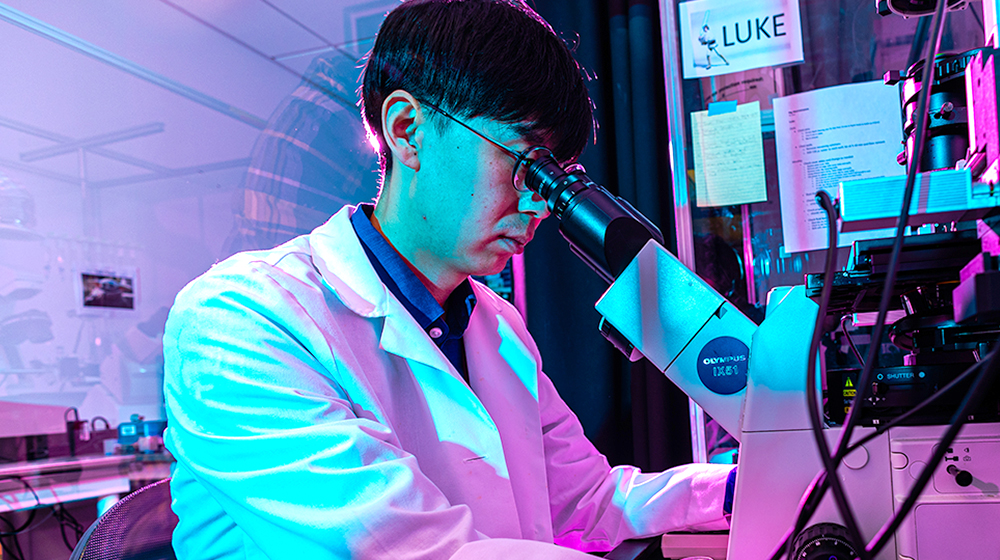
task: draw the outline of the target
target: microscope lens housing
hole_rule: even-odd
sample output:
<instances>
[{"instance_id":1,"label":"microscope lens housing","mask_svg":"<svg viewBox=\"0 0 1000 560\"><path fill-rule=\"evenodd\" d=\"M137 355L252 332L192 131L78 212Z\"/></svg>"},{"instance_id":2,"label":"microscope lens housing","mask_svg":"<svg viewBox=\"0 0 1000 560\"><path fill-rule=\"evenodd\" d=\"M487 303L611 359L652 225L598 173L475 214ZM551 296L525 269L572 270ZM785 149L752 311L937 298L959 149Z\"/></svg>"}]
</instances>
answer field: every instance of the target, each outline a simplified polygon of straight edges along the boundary
<instances>
[{"instance_id":1,"label":"microscope lens housing","mask_svg":"<svg viewBox=\"0 0 1000 560\"><path fill-rule=\"evenodd\" d=\"M550 211L560 220L560 232L569 243L572 251L582 258L593 270L610 283L619 275L648 241L653 239L662 244L663 237L659 229L623 199L612 194L589 178L580 164L574 164L564 167L559 164L549 150L543 147L533 147L526 151L515 167L526 166L526 185L544 198Z\"/></svg>"}]
</instances>

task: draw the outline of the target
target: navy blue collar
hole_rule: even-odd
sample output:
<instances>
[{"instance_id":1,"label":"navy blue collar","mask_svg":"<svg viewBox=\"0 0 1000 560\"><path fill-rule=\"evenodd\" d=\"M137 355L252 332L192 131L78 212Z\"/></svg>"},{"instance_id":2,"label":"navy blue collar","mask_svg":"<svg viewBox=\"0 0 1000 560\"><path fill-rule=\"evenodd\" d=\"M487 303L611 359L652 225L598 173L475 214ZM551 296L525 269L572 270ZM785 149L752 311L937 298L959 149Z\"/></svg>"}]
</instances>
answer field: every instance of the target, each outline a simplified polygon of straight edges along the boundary
<instances>
[{"instance_id":1,"label":"navy blue collar","mask_svg":"<svg viewBox=\"0 0 1000 560\"><path fill-rule=\"evenodd\" d=\"M435 343L463 375L467 377L463 347L461 340L477 301L467 278L450 295L446 302L447 314L411 269L405 260L369 220L375 206L368 204L360 204L351 217L351 223L372 265L380 279L404 306Z\"/></svg>"}]
</instances>

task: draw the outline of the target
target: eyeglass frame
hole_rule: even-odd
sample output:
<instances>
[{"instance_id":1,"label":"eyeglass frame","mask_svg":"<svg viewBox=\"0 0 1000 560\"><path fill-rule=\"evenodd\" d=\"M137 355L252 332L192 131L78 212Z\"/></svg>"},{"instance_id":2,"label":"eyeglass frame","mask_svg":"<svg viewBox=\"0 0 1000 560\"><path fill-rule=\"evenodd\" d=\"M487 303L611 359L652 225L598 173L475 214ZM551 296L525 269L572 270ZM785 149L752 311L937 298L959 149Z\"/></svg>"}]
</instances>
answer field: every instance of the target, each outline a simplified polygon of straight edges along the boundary
<instances>
[{"instance_id":1,"label":"eyeglass frame","mask_svg":"<svg viewBox=\"0 0 1000 560\"><path fill-rule=\"evenodd\" d=\"M541 146L532 146L520 152L513 149L505 145L485 134L476 130L461 120L453 116L436 105L426 101L420 102L463 127L474 134L498 148L506 155L516 160L511 175L511 185L515 191L522 194L525 193L534 192L527 186L526 181L522 181L522 187L518 188L517 174L523 166L526 171L533 161L529 159L530 155L534 152L541 150L549 152L548 148Z\"/></svg>"}]
</instances>

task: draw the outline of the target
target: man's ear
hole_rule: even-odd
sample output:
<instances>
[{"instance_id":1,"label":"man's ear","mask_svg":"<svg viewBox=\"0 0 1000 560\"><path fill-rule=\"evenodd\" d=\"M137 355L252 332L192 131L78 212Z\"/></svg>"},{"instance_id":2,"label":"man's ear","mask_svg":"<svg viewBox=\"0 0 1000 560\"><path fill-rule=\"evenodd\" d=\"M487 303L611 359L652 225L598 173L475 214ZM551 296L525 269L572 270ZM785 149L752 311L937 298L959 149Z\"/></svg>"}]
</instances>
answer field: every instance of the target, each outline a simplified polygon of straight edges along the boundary
<instances>
[{"instance_id":1,"label":"man's ear","mask_svg":"<svg viewBox=\"0 0 1000 560\"><path fill-rule=\"evenodd\" d=\"M424 119L419 102L408 92L404 90L395 90L386 97L382 105L382 128L386 141L394 159L415 171L419 171L420 161L420 149L423 138L422 126Z\"/></svg>"}]
</instances>

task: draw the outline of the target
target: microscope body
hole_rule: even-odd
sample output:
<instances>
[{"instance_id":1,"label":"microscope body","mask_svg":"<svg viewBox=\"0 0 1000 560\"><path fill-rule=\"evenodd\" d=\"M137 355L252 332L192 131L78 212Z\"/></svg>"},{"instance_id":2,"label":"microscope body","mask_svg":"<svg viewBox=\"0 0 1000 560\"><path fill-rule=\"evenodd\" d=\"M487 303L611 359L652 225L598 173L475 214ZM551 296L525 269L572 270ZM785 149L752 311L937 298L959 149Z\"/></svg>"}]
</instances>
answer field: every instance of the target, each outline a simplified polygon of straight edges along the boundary
<instances>
[{"instance_id":1,"label":"microscope body","mask_svg":"<svg viewBox=\"0 0 1000 560\"><path fill-rule=\"evenodd\" d=\"M596 304L608 330L627 341L633 360L645 356L740 442L738 472L728 552L728 560L759 560L768 557L794 522L799 503L822 465L810 427L806 397L807 356L819 306L806 295L804 287L776 288L769 294L765 319L759 327L655 241L649 241ZM1000 556L1000 502L997 484L1000 480L1000 427L996 423L967 425L955 446L972 447L971 455L979 466L972 486L960 489L942 465L914 511L876 560L931 560L960 557L992 558ZM837 471L865 539L872 539L906 495L945 426L907 426L889 430L850 453ZM829 492L806 528L827 524L844 525ZM823 432L831 447L836 447L842 428L828 426ZM854 442L876 430L872 427L856 428ZM961 551L970 551L972 556L952 555Z\"/></svg>"},{"instance_id":2,"label":"microscope body","mask_svg":"<svg viewBox=\"0 0 1000 560\"><path fill-rule=\"evenodd\" d=\"M563 168L545 147L526 149L516 165L527 165L526 185L545 199L571 249L601 277L613 283L595 307L602 316L601 332L631 359L647 358L741 443L727 558L731 560L759 560L768 558L795 522L800 501L823 465L811 427L806 397L809 348L819 309L804 287L776 288L768 295L765 319L759 327L662 247L661 232L626 201L595 184L578 165ZM1000 423L966 425L909 516L877 555L875 560L950 560L954 558L1000 558ZM846 455L836 474L853 509L862 538L871 541L906 498L946 428L940 422L889 429ZM793 545L794 558L854 558L839 511L828 492ZM839 440L842 428L824 424L823 435L833 448ZM958 470L958 460L968 463L963 486L947 468ZM854 429L854 441L876 431L875 422ZM816 367L816 391L821 391L820 368ZM840 550L843 554L826 554L826 550Z\"/></svg>"}]
</instances>

